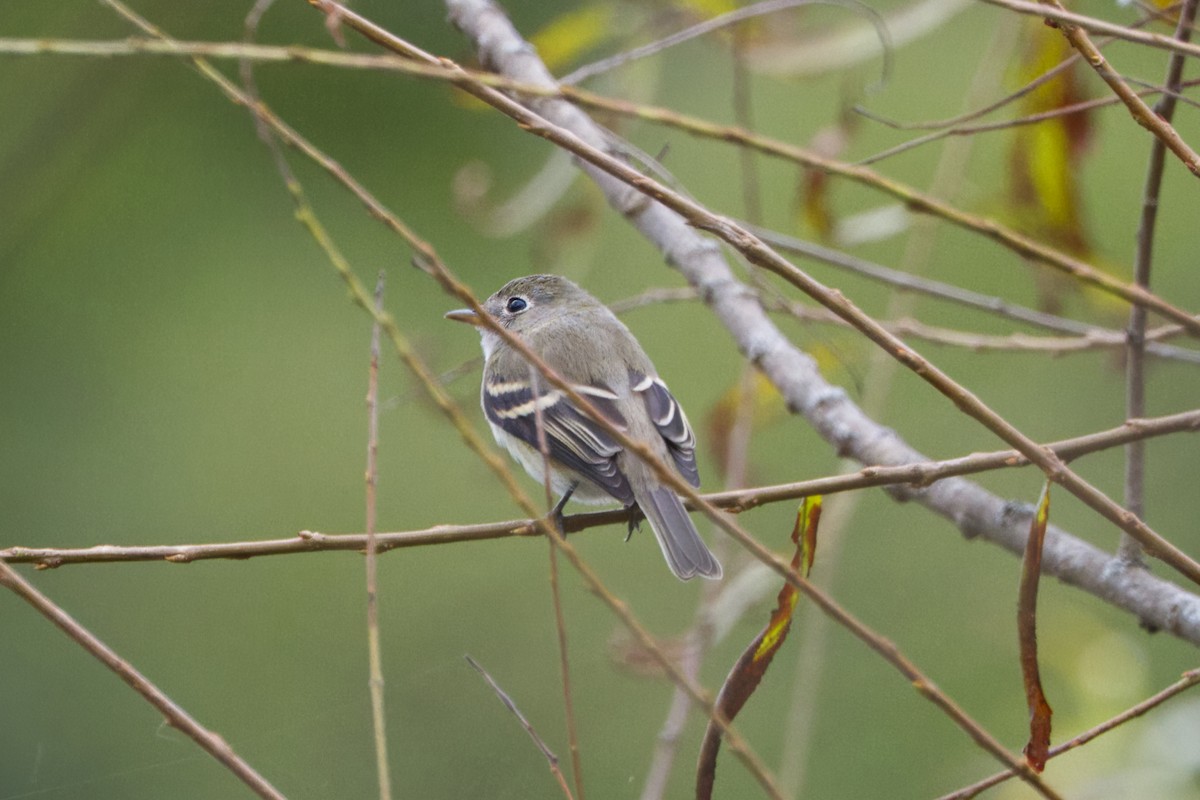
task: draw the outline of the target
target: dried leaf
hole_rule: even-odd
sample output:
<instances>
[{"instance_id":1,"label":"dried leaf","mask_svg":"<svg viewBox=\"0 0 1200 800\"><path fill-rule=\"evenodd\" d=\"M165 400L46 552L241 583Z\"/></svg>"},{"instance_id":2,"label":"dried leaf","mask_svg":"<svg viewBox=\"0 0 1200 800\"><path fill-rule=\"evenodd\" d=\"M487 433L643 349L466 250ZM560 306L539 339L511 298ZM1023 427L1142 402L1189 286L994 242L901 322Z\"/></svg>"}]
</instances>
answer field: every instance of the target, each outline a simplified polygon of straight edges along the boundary
<instances>
[{"instance_id":1,"label":"dried leaf","mask_svg":"<svg viewBox=\"0 0 1200 800\"><path fill-rule=\"evenodd\" d=\"M799 193L801 198L800 209L800 216L803 223L821 242L831 242L834 226L834 219L829 200L829 177L825 172L808 169L802 173L802 182Z\"/></svg>"},{"instance_id":2,"label":"dried leaf","mask_svg":"<svg viewBox=\"0 0 1200 800\"><path fill-rule=\"evenodd\" d=\"M608 643L608 654L614 665L619 669L631 675L642 678L663 679L667 677L667 673L654 655L633 637L625 633L615 633ZM685 638L674 637L656 640L659 648L674 665L682 665L688 643Z\"/></svg>"},{"instance_id":3,"label":"dried leaf","mask_svg":"<svg viewBox=\"0 0 1200 800\"><path fill-rule=\"evenodd\" d=\"M1052 710L1045 697L1041 683L1037 652L1036 609L1042 552L1049 513L1049 481L1044 487L1030 531L1023 560L1018 603L1018 628L1020 647L1020 658L1030 721L1030 737L1024 751L1028 764L1039 773L1044 769L1049 750Z\"/></svg>"},{"instance_id":4,"label":"dried leaf","mask_svg":"<svg viewBox=\"0 0 1200 800\"><path fill-rule=\"evenodd\" d=\"M829 242L833 240L836 219L832 209L829 176L823 171L805 168L801 173L801 181L797 191L800 222L813 232L822 241ZM823 127L816 132L809 143L809 148L819 155L832 159L840 157L847 148L856 125L856 117L844 113L838 122Z\"/></svg>"},{"instance_id":5,"label":"dried leaf","mask_svg":"<svg viewBox=\"0 0 1200 800\"><path fill-rule=\"evenodd\" d=\"M1013 224L1029 234L1081 258L1092 259L1092 245L1083 220L1079 175L1083 156L1091 134L1092 112L1077 112L1064 116L1057 116L1035 124L1014 128L1009 155L1010 178L1007 213ZM1018 115L1027 116L1049 112L1086 100L1080 73L1086 65L1076 64L1056 75L1025 95L1018 104ZM1028 38L1029 46L1022 52L1016 71L1017 84L1025 85L1071 56L1073 51L1064 37L1037 22L1036 32ZM1076 290L1078 284L1044 270L1035 271L1042 307L1055 312L1061 308L1063 293Z\"/></svg>"},{"instance_id":6,"label":"dried leaf","mask_svg":"<svg viewBox=\"0 0 1200 800\"><path fill-rule=\"evenodd\" d=\"M760 683L774 657L786 638L799 597L799 591L789 583L785 583L778 594L777 605L766 626L745 650L728 675L717 697L716 709L726 720L733 721ZM817 495L802 499L791 538L795 548L791 566L807 578L815 555L817 529L823 500ZM710 720L702 745L697 772L697 800L711 799L715 778L715 771L721 736L719 727Z\"/></svg>"}]
</instances>

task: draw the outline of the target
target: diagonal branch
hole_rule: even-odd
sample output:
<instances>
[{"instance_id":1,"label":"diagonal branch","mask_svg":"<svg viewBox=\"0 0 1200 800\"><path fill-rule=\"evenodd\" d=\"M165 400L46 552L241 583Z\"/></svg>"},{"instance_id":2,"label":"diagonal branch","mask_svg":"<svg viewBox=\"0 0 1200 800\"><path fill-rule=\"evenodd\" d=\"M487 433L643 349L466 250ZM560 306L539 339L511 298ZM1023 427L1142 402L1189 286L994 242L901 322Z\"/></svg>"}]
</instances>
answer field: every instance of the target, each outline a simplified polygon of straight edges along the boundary
<instances>
[{"instance_id":1,"label":"diagonal branch","mask_svg":"<svg viewBox=\"0 0 1200 800\"><path fill-rule=\"evenodd\" d=\"M924 459L896 435L865 416L841 390L826 383L810 358L788 342L734 277L715 244L697 235L681 216L631 190L623 181L595 168L585 167L613 203L701 292L740 347L779 388L793 410L804 415L815 428L841 451L864 463L896 465ZM1026 533L1005 501L966 481L950 479L927 489L905 494L953 520L968 536L979 535L1014 549L1022 549ZM1052 527L1048 533L1044 564L1049 572L1104 597L1139 594L1149 586L1135 589L1128 581L1136 580L1118 570L1106 570L1107 560L1090 558L1080 542ZM488 35L481 54L485 63L502 64L505 73L531 83L553 84L545 68L497 10L476 3L469 6L471 23L481 28L480 14L487 16ZM564 102L550 100L535 105L593 142L606 143L610 137L577 109ZM462 25L468 20L468 7L456 2L453 16ZM1178 620L1177 608L1158 607L1173 628ZM640 189L654 184L636 173L626 178ZM624 174L623 165L611 159L597 158L616 173ZM1164 596L1153 590L1141 599L1157 604ZM1189 317L1193 328L1200 322ZM580 145L579 154L589 149Z\"/></svg>"},{"instance_id":2,"label":"diagonal branch","mask_svg":"<svg viewBox=\"0 0 1200 800\"><path fill-rule=\"evenodd\" d=\"M1050 481L1058 483L1111 523L1139 541L1148 552L1200 584L1200 564L1070 469L1051 452L1046 451L966 389L888 331L839 292L826 287L790 263L751 232L640 173L605 151L614 138L571 105L553 100L531 103L542 115L486 86L479 86L451 60L437 59L452 76L451 82L508 115L524 129L574 153L589 164L583 168L607 194L611 203L663 250L669 262L677 265L695 286L714 291L717 283L736 283L717 247L690 228L705 230L727 242L755 264L781 276L856 327L860 332L951 400L959 408L1040 467ZM449 0L452 21L473 38L484 62L524 81L553 83L552 76L498 8L485 0ZM423 61L433 57L330 0L308 0L323 10L339 14L349 25L382 46ZM765 341L742 342L744 354L760 367L788 342L751 299L762 325L761 332L772 335L771 349L764 348ZM704 281L690 269L703 264L723 273ZM548 379L585 410L590 406L549 375ZM680 481L665 481L689 498L696 499ZM1200 319L1184 315L1190 328L1200 324ZM627 450L632 444L617 436ZM714 294L712 306L721 314ZM780 375L779 381L795 379Z\"/></svg>"},{"instance_id":3,"label":"diagonal branch","mask_svg":"<svg viewBox=\"0 0 1200 800\"><path fill-rule=\"evenodd\" d=\"M1113 69L1083 28L1063 21L1057 21L1053 24L1059 28L1072 47L1084 56L1085 60L1108 85L1126 106L1136 122L1150 132L1186 166L1195 176L1200 177L1200 156L1182 138L1170 123L1169 116L1161 116L1153 109L1125 82L1117 71ZM1060 11L1065 11L1057 0L1040 0L1045 7Z\"/></svg>"},{"instance_id":4,"label":"diagonal branch","mask_svg":"<svg viewBox=\"0 0 1200 800\"><path fill-rule=\"evenodd\" d=\"M1092 33L1102 34L1133 43L1200 58L1200 46L1179 40L1172 36L1136 30L1127 26L1065 10L1060 6L1029 0L983 0L984 2L1026 15L1045 18L1061 26L1073 26Z\"/></svg>"},{"instance_id":5,"label":"diagonal branch","mask_svg":"<svg viewBox=\"0 0 1200 800\"><path fill-rule=\"evenodd\" d=\"M1200 319L1135 284L1123 282L1081 260L1020 233L995 220L969 213L894 179L888 178L862 164L852 164L825 157L800 147L733 126L722 125L671 110L609 98L571 86L528 83L503 76L457 68L451 73L438 62L417 62L386 55L343 53L305 48L241 44L130 39L113 42L0 38L0 53L32 55L47 52L95 56L130 55L145 53L230 58L268 62L302 62L342 68L385 69L439 81L461 83L466 77L478 85L499 88L524 96L566 98L580 105L673 128L692 135L738 145L880 191L905 204L910 210L935 216L955 226L990 239L1034 263L1058 270L1077 280L1136 305L1143 306L1175 321L1192 336L1200 337Z\"/></svg>"},{"instance_id":6,"label":"diagonal branch","mask_svg":"<svg viewBox=\"0 0 1200 800\"><path fill-rule=\"evenodd\" d=\"M229 770L257 795L268 800L285 800L284 796L251 766L239 756L219 734L206 728L141 673L60 607L25 580L4 561L0 559L0 585L11 590L117 675L124 682L163 714L168 724L182 732Z\"/></svg>"},{"instance_id":7,"label":"diagonal branch","mask_svg":"<svg viewBox=\"0 0 1200 800\"><path fill-rule=\"evenodd\" d=\"M289 181L288 188L296 204L298 217L330 257L331 263L349 288L353 300L379 324L403 362L410 369L442 413L446 415L467 444L494 473L517 504L530 516L538 515L537 507L521 488L507 465L485 444L409 342L392 316L376 309L368 291L330 241L308 205L298 182ZM252 110L256 119L287 143L298 148L352 191L374 215L414 249L416 264L432 273L444 285L479 312L479 301L447 270L434 249L341 168L339 164L275 116L265 104L254 100L203 59L192 57L193 66L231 100ZM682 673L626 605L610 591L569 542L557 534L546 518L537 518L533 524L572 564L590 591L602 600L670 677L696 701L722 730L730 750L741 760L771 798L781 798L772 776L738 731L717 710L701 685ZM117 0L101 0L146 33L170 41L167 34ZM995 741L987 740L998 760L1018 770L1023 780L1039 787L1045 784ZM861 637L880 639L808 584L801 587L858 626ZM777 561L767 550L752 542L762 560ZM978 726L960 713L960 718L979 732ZM736 534L746 541L750 537L737 528ZM547 368L537 359L531 359L544 372ZM793 570L790 578L800 581Z\"/></svg>"}]
</instances>

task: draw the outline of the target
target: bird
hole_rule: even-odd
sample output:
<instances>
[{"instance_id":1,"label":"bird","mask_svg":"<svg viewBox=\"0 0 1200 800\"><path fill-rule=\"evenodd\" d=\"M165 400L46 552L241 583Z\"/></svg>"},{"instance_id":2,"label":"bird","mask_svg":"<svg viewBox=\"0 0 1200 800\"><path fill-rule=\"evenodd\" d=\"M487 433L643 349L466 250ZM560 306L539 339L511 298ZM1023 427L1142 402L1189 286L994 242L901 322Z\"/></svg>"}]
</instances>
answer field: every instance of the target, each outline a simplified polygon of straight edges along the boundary
<instances>
[{"instance_id":1,"label":"bird","mask_svg":"<svg viewBox=\"0 0 1200 800\"><path fill-rule=\"evenodd\" d=\"M551 488L562 496L553 513L561 524L561 510L569 498L586 503L619 502L647 519L671 571L682 581L697 576L719 580L723 569L696 530L679 496L646 465L549 382L471 308L446 312L446 319L472 324L480 332L484 359L480 404L495 439L535 479L543 483L545 461L549 460ZM515 335L627 437L642 444L694 487L700 483L695 454L695 437L686 415L629 329L606 306L570 279L541 273L511 280L481 304L501 327ZM547 459L539 446L538 424L543 429Z\"/></svg>"}]
</instances>

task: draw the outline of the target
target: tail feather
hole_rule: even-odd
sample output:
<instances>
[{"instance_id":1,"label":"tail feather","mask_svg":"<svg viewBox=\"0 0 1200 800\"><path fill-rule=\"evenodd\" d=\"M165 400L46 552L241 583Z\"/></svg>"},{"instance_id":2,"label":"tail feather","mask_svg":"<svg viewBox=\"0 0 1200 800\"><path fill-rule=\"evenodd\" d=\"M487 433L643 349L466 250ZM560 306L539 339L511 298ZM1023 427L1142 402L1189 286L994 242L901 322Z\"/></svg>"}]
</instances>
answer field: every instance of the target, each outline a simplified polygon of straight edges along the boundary
<instances>
[{"instance_id":1,"label":"tail feather","mask_svg":"<svg viewBox=\"0 0 1200 800\"><path fill-rule=\"evenodd\" d=\"M680 499L671 489L660 486L651 489L647 495L638 497L638 504L650 523L670 569L680 580L687 580L697 575L712 579L720 579L723 573L721 565L707 547L692 523Z\"/></svg>"}]
</instances>

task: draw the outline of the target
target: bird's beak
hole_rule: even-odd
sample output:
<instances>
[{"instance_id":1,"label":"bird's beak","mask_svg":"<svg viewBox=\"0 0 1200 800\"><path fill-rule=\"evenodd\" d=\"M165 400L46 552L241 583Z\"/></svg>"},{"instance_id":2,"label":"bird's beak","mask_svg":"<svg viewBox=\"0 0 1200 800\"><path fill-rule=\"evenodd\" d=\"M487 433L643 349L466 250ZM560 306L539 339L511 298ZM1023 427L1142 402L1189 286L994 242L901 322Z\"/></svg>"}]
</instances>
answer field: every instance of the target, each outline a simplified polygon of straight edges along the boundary
<instances>
[{"instance_id":1,"label":"bird's beak","mask_svg":"<svg viewBox=\"0 0 1200 800\"><path fill-rule=\"evenodd\" d=\"M444 316L445 319L466 323L475 326L479 326L481 322L479 315L474 311L470 309L460 309L447 312Z\"/></svg>"}]
</instances>

